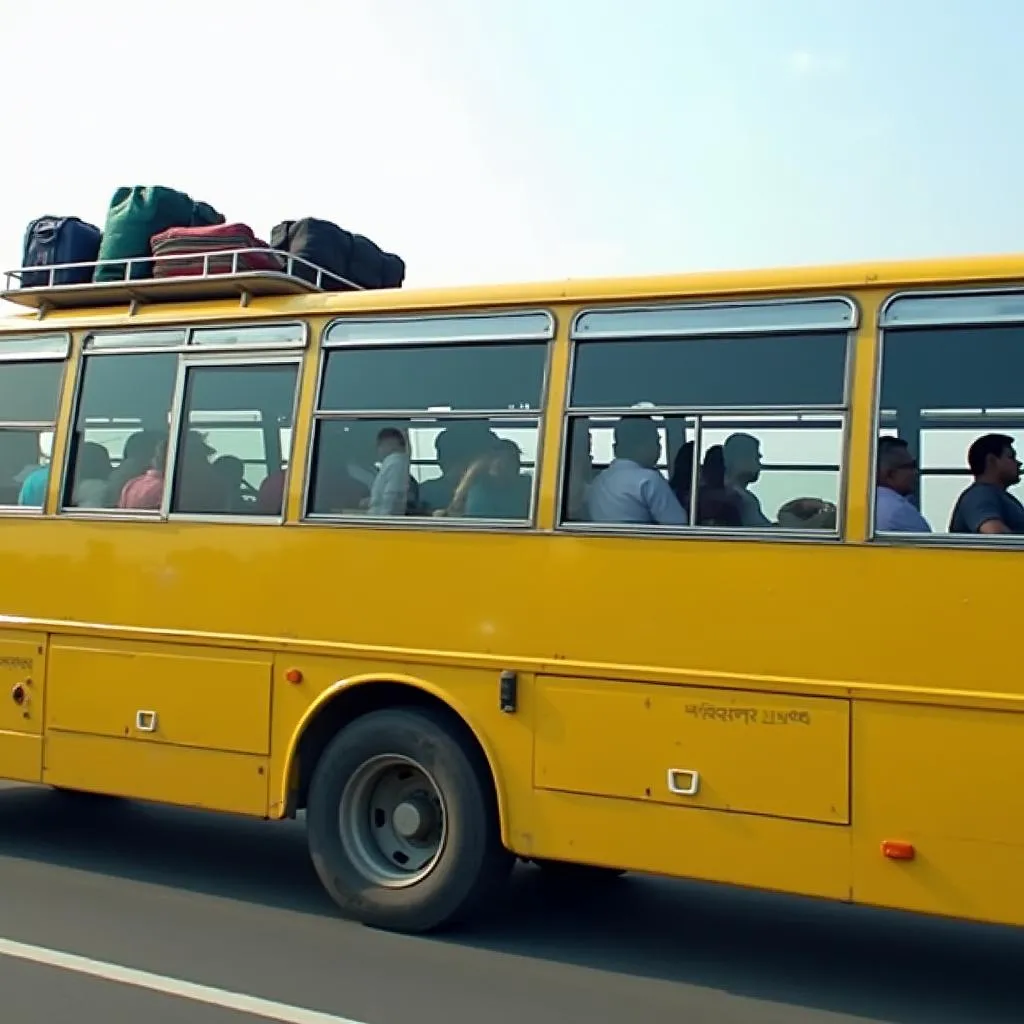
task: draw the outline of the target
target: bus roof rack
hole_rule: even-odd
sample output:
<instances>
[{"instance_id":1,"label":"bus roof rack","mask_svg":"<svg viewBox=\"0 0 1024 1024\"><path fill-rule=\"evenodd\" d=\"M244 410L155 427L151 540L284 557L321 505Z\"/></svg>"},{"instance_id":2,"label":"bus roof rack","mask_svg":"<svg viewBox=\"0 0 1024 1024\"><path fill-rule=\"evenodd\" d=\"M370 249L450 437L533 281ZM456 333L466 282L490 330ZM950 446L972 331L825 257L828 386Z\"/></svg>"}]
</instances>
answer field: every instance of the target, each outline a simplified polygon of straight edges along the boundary
<instances>
[{"instance_id":1,"label":"bus roof rack","mask_svg":"<svg viewBox=\"0 0 1024 1024\"><path fill-rule=\"evenodd\" d=\"M18 268L4 272L4 287L0 299L38 310L41 317L51 310L101 307L128 304L135 310L139 304L238 298L244 307L252 297L294 295L363 289L298 256L264 247L199 253ZM111 267L111 280L94 281L98 269ZM186 266L188 272L173 276L174 265ZM247 257L254 257L259 269L249 269ZM65 283L84 276L90 279L84 283ZM25 287L26 279L34 283Z\"/></svg>"}]
</instances>

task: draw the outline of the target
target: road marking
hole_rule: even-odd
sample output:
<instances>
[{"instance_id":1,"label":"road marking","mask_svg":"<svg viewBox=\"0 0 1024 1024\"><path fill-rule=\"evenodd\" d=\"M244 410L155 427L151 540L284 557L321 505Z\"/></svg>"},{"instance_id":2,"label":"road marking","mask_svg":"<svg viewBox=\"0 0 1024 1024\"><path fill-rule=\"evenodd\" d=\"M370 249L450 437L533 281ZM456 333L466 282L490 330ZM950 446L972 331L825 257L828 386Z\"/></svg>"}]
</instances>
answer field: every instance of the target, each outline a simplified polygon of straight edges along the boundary
<instances>
[{"instance_id":1,"label":"road marking","mask_svg":"<svg viewBox=\"0 0 1024 1024\"><path fill-rule=\"evenodd\" d=\"M363 1024L357 1021L330 1014L147 972L59 951L0 938L0 957L12 958L66 970L104 980L132 986L193 1001L253 1015L284 1024Z\"/></svg>"}]
</instances>

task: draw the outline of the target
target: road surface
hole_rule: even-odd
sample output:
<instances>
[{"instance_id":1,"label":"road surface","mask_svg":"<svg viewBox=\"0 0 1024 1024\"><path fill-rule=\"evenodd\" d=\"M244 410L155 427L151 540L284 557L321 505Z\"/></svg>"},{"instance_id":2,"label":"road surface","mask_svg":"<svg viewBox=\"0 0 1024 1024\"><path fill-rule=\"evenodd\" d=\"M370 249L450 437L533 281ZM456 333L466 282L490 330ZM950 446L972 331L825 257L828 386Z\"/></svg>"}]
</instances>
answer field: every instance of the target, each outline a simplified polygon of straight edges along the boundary
<instances>
[{"instance_id":1,"label":"road surface","mask_svg":"<svg viewBox=\"0 0 1024 1024\"><path fill-rule=\"evenodd\" d=\"M24 1024L250 1024L270 1020L309 1024L894 1024L997 1024L1024 1021L1019 977L1024 941L1019 933L659 880L629 876L598 899L553 898L534 869L517 870L503 915L456 937L418 938L381 934L337 919L308 862L301 825L262 823L123 802L69 797L42 788L0 788L0 998L4 1019Z\"/></svg>"}]
</instances>

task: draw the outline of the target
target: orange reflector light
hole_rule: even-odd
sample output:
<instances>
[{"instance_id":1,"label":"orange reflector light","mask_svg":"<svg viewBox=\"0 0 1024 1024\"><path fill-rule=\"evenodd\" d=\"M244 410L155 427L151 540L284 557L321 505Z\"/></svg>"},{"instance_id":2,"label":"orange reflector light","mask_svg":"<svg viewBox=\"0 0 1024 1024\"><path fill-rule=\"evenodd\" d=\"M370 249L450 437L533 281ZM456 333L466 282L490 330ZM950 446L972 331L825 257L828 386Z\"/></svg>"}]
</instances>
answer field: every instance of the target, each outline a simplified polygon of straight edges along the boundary
<instances>
[{"instance_id":1,"label":"orange reflector light","mask_svg":"<svg viewBox=\"0 0 1024 1024\"><path fill-rule=\"evenodd\" d=\"M912 843L901 841L887 840L882 842L881 847L883 855L887 858L897 860L913 860L915 856L915 849Z\"/></svg>"},{"instance_id":2,"label":"orange reflector light","mask_svg":"<svg viewBox=\"0 0 1024 1024\"><path fill-rule=\"evenodd\" d=\"M292 684L297 684L301 682L303 678L302 672L296 668L290 668L285 673L285 677L286 681Z\"/></svg>"}]
</instances>

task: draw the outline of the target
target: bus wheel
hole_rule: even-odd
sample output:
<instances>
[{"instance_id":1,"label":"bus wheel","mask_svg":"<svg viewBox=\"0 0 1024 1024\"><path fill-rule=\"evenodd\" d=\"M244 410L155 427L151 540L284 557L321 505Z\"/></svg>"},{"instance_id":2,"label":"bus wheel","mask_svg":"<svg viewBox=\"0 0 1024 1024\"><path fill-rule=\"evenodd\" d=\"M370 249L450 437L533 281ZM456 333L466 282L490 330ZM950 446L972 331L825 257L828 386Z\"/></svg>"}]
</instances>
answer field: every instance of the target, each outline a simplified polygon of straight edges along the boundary
<instances>
[{"instance_id":1,"label":"bus wheel","mask_svg":"<svg viewBox=\"0 0 1024 1024\"><path fill-rule=\"evenodd\" d=\"M545 881L553 884L578 887L587 887L607 884L626 875L626 870L553 860L533 859L533 863L542 870L542 877Z\"/></svg>"},{"instance_id":2,"label":"bus wheel","mask_svg":"<svg viewBox=\"0 0 1024 1024\"><path fill-rule=\"evenodd\" d=\"M487 767L443 714L424 709L396 709L369 713L346 726L327 747L314 772L307 805L307 828L311 857L321 881L345 916L373 927L421 934L464 919L481 909L508 874L513 860L501 843L498 816Z\"/></svg>"}]
</instances>

